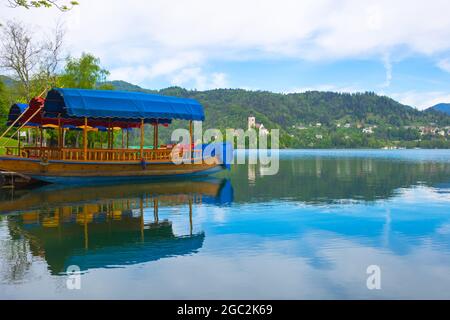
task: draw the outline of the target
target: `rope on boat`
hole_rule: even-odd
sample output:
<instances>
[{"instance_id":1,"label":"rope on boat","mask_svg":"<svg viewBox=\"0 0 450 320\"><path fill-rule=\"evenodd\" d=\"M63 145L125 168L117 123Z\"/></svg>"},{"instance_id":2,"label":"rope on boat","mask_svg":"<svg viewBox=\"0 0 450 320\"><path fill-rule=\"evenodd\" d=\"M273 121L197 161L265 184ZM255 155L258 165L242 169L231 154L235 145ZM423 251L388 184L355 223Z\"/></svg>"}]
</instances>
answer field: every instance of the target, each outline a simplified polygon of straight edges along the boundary
<instances>
[{"instance_id":1,"label":"rope on boat","mask_svg":"<svg viewBox=\"0 0 450 320\"><path fill-rule=\"evenodd\" d=\"M10 137L6 139L2 145L3 148L12 138L14 136L25 126L27 125L29 121L37 115L37 113L41 111L42 107L41 105L33 114L33 115L28 118ZM21 114L23 115L25 112Z\"/></svg>"},{"instance_id":2,"label":"rope on boat","mask_svg":"<svg viewBox=\"0 0 450 320\"><path fill-rule=\"evenodd\" d=\"M26 113L30 108L30 103L28 106L18 117L7 129L0 137L0 139L4 137L17 123ZM35 112L16 132L7 139L6 140L2 146L3 148L9 140L31 120L37 113L38 112ZM42 97L47 90L48 92L48 88L47 86L44 90L38 97ZM38 111L40 111L42 107L42 106L37 110Z\"/></svg>"},{"instance_id":3,"label":"rope on boat","mask_svg":"<svg viewBox=\"0 0 450 320\"><path fill-rule=\"evenodd\" d=\"M29 105L24 111L24 112L19 115L19 116L7 129L0 137L0 139L4 137L9 131L9 130L15 126L15 125L28 110L30 107ZM10 138L7 140L8 141Z\"/></svg>"}]
</instances>

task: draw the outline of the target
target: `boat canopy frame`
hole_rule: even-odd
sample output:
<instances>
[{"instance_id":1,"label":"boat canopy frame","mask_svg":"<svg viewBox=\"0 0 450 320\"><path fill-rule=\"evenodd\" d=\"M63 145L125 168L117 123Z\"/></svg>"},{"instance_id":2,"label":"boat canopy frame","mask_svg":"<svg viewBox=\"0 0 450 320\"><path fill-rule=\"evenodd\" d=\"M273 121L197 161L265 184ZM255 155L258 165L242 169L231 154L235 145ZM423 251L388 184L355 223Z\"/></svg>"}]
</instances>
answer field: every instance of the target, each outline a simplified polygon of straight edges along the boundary
<instances>
[{"instance_id":1,"label":"boat canopy frame","mask_svg":"<svg viewBox=\"0 0 450 320\"><path fill-rule=\"evenodd\" d=\"M64 129L83 129L83 135L82 160L88 160L88 128L107 128L108 133L108 149L114 149L113 140L113 128L118 127L122 129L122 145L124 144L123 131L127 131L127 150L128 148L128 129L135 128L140 128L140 157L144 157L144 146L145 124L153 124L154 132L153 150L158 150L158 125L167 126L174 119L189 120L189 126L190 142L189 146L191 157L193 149L193 121L203 121L205 117L203 107L199 102L193 99L181 98L136 92L100 90L55 88L49 91L45 99L38 97L31 100L28 106L24 104L15 104L11 107L8 119L10 127L18 126L16 133L20 134L20 130L26 126L31 127L40 127L41 144L39 148L42 149L42 129L48 127L54 127L58 129L58 149L64 150ZM19 137L18 155L21 155L20 139Z\"/></svg>"}]
</instances>

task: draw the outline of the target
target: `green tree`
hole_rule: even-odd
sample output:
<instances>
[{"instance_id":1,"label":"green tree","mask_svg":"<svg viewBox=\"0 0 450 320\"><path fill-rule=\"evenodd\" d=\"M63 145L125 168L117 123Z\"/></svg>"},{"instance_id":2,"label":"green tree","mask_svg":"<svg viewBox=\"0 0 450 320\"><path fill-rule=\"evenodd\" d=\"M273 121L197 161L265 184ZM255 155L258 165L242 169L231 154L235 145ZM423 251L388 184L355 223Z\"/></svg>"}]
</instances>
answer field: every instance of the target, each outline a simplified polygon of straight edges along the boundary
<instances>
[{"instance_id":1,"label":"green tree","mask_svg":"<svg viewBox=\"0 0 450 320\"><path fill-rule=\"evenodd\" d=\"M109 72L100 66L100 59L91 54L83 53L79 59L69 57L67 60L64 72L60 79L60 86L73 88L92 89L96 88L103 89L112 89L112 86L103 84L99 86L98 84L104 83Z\"/></svg>"},{"instance_id":2,"label":"green tree","mask_svg":"<svg viewBox=\"0 0 450 320\"><path fill-rule=\"evenodd\" d=\"M47 0L8 0L9 6L14 8L18 7L22 7L27 9L34 8L50 8L54 7L62 11L68 11L80 3L76 1L69 1Z\"/></svg>"},{"instance_id":3,"label":"green tree","mask_svg":"<svg viewBox=\"0 0 450 320\"><path fill-rule=\"evenodd\" d=\"M47 41L38 41L35 35L28 26L20 22L14 20L6 22L8 23L0 28L2 39L0 46L0 67L10 73L14 81L15 90L19 96L20 100L29 101L33 96L40 95L44 89L54 86L61 60L64 34L63 25L57 24L54 30L54 38Z\"/></svg>"},{"instance_id":4,"label":"green tree","mask_svg":"<svg viewBox=\"0 0 450 320\"><path fill-rule=\"evenodd\" d=\"M6 87L2 81L0 79L0 132L2 132L5 126L7 114L8 114L8 100L7 98Z\"/></svg>"}]
</instances>

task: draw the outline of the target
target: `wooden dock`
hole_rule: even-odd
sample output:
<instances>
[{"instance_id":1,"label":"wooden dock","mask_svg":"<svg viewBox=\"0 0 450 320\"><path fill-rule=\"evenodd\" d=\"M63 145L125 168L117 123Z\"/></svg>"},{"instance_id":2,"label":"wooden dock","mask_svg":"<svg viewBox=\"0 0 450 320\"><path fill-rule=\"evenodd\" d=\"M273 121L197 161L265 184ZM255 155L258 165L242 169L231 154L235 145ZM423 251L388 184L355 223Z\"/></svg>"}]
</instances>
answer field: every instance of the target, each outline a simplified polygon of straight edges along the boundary
<instances>
[{"instance_id":1,"label":"wooden dock","mask_svg":"<svg viewBox=\"0 0 450 320\"><path fill-rule=\"evenodd\" d=\"M31 178L25 175L16 172L4 171L0 171L0 188L14 188L18 186L22 186L30 184L32 182Z\"/></svg>"}]
</instances>

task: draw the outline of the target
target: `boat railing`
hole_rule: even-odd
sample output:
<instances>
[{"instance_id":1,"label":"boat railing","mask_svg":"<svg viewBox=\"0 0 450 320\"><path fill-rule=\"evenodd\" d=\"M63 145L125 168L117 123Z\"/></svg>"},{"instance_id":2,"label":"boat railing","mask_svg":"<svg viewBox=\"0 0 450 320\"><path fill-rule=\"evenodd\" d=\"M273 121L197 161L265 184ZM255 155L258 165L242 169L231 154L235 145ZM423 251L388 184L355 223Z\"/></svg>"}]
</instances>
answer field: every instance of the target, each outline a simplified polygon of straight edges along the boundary
<instances>
[{"instance_id":1,"label":"boat railing","mask_svg":"<svg viewBox=\"0 0 450 320\"><path fill-rule=\"evenodd\" d=\"M6 155L11 156L15 156L23 158L39 158L56 159L60 159L61 155L61 148L37 147L13 147L9 146L5 147L6 151Z\"/></svg>"},{"instance_id":2,"label":"boat railing","mask_svg":"<svg viewBox=\"0 0 450 320\"><path fill-rule=\"evenodd\" d=\"M144 149L141 156L141 149L87 149L86 158L84 149L74 148L25 147L6 147L6 154L10 156L17 156L23 158L55 160L74 161L96 161L100 162L104 161L113 162L141 161L143 159L150 162L155 161L172 161L172 157L173 153L177 153L176 157L182 157L187 158L191 157L190 153L183 153L183 149L175 150L171 148L151 149ZM194 149L192 153L192 158L196 159L197 158L202 157L202 150Z\"/></svg>"}]
</instances>

